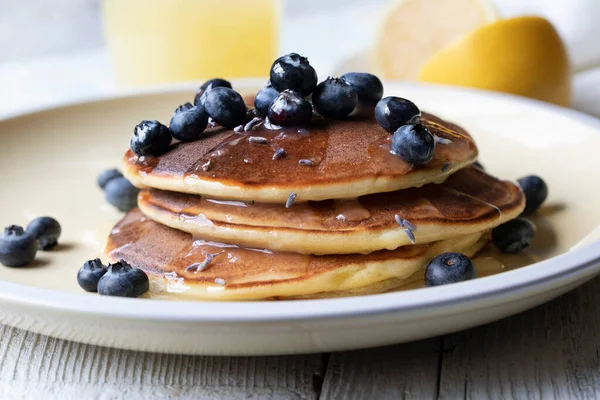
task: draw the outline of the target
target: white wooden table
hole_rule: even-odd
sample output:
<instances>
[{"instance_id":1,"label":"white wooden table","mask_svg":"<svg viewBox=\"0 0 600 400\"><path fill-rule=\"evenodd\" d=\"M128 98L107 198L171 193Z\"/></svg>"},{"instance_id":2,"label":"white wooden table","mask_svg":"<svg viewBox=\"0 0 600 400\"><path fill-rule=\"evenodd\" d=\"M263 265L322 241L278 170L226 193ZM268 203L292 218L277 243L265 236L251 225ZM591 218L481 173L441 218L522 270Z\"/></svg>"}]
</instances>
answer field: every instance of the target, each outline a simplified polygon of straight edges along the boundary
<instances>
[{"instance_id":1,"label":"white wooden table","mask_svg":"<svg viewBox=\"0 0 600 400\"><path fill-rule=\"evenodd\" d=\"M600 277L566 295L530 311L487 325L458 333L416 342L379 348L337 353L274 357L211 357L155 354L90 346L34 334L0 325L0 399L147 399L397 399L404 398L427 399L485 399L579 399L600 398Z\"/></svg>"}]
</instances>

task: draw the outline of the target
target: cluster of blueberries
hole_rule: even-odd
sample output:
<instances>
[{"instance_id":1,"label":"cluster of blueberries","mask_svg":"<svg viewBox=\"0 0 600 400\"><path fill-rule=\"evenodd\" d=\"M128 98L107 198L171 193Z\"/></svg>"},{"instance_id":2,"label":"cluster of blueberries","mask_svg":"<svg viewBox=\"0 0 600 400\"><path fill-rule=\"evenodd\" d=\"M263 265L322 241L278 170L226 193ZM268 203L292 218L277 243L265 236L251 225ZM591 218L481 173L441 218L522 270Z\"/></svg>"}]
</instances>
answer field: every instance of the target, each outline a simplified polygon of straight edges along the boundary
<instances>
[{"instance_id":1,"label":"cluster of blueberries","mask_svg":"<svg viewBox=\"0 0 600 400\"><path fill-rule=\"evenodd\" d=\"M8 267L24 267L31 264L34 260L38 250L48 251L53 249L57 246L62 230L61 226L56 219L46 216L32 220L24 230L22 226L12 225L5 228L4 235L0 237L0 263ZM134 297L138 297L149 290L149 279L145 272L140 269L131 266L123 260L105 267L99 259L87 261L78 272L77 279L80 286L87 291L97 292L104 295Z\"/></svg>"},{"instance_id":2,"label":"cluster of blueberries","mask_svg":"<svg viewBox=\"0 0 600 400\"><path fill-rule=\"evenodd\" d=\"M469 280L477 277L473 262L466 256L460 253L449 252L441 254L433 259L426 268L425 281L426 286L436 286ZM535 225L529 220L521 216L515 219L500 225L492 230L492 241L499 250L505 253L519 253L530 245L535 234ZM546 199L548 194L548 188L543 179L535 175L531 175L517 180L526 197L526 204L523 215L531 215L535 213Z\"/></svg>"},{"instance_id":3,"label":"cluster of blueberries","mask_svg":"<svg viewBox=\"0 0 600 400\"><path fill-rule=\"evenodd\" d=\"M0 239L0 263L9 267L22 267L31 264L35 258L38 249L46 251L52 250L58 243L58 239L61 234L61 227L56 219L49 217L42 217L32 220L24 230L22 226L12 225L5 228L4 234Z\"/></svg>"},{"instance_id":4,"label":"cluster of blueberries","mask_svg":"<svg viewBox=\"0 0 600 400\"><path fill-rule=\"evenodd\" d=\"M418 107L409 100L397 97L383 97L383 84L377 76L367 73L350 72L338 78L330 77L319 83L317 73L306 58L293 52L276 59L270 70L270 79L266 86L257 93L254 102L254 109L248 110L241 95L232 88L230 82L218 78L209 80L200 87L194 99L194 104L186 103L176 109L168 127L155 120L145 120L136 126L130 145L132 151L138 156L159 155L168 151L173 138L185 142L199 139L209 124L222 126L228 129L234 129L254 118L259 118L270 123L266 126L278 127L307 125L310 121L314 111L323 117L337 119L343 118L354 112L373 111L379 124L393 135L392 150L396 155L415 165L424 165L432 159L436 144L434 136L419 122L421 113Z\"/></svg>"},{"instance_id":5,"label":"cluster of blueberries","mask_svg":"<svg viewBox=\"0 0 600 400\"><path fill-rule=\"evenodd\" d=\"M180 106L175 110L168 127L155 120L144 120L134 128L134 134L130 143L131 150L138 156L160 155L168 151L173 138L183 142L193 141L199 139L209 124L214 125L218 124L228 129L232 129L247 120L248 116L247 108L241 95L233 89L230 83L223 79L216 78L206 82L199 88L194 100L194 104L186 103Z\"/></svg>"},{"instance_id":6,"label":"cluster of blueberries","mask_svg":"<svg viewBox=\"0 0 600 400\"><path fill-rule=\"evenodd\" d=\"M124 260L105 266L99 258L84 263L77 273L77 281L81 288L89 292L96 292L103 295L126 297L138 297L149 291L149 278L143 270L133 267ZM134 186L116 169L108 169L100 174L97 179L98 186L104 191L106 201L122 212L126 212L136 207L139 189Z\"/></svg>"},{"instance_id":7,"label":"cluster of blueberries","mask_svg":"<svg viewBox=\"0 0 600 400\"><path fill-rule=\"evenodd\" d=\"M77 281L81 288L89 292L96 292L102 295L129 297L138 297L149 291L149 278L143 270L133 267L124 260L105 266L99 258L84 263L77 273ZM126 212L136 207L139 189L134 186L116 169L108 169L100 174L97 179L98 186L104 191L107 202L122 212Z\"/></svg>"},{"instance_id":8,"label":"cluster of blueberries","mask_svg":"<svg viewBox=\"0 0 600 400\"><path fill-rule=\"evenodd\" d=\"M62 232L61 226L55 218L45 216L32 220L25 229L21 226L13 225L6 227L3 234L0 238L0 263L8 267L23 267L31 264L34 260L38 250L48 251L54 249ZM78 272L77 279L80 286L87 291L97 292L104 295L133 297L137 297L149 290L149 280L145 272L140 269L132 267L123 260L117 263L106 266L102 265L101 260L97 259L86 262ZM128 211L137 205L137 189L117 171L113 169L103 172L98 178L98 184L105 192L107 201L122 211Z\"/></svg>"},{"instance_id":9,"label":"cluster of blueberries","mask_svg":"<svg viewBox=\"0 0 600 400\"><path fill-rule=\"evenodd\" d=\"M77 280L80 287L89 292L97 292L102 295L125 297L138 297L149 291L149 279L146 273L139 268L133 267L124 260L121 260L108 266L104 265L101 260L97 258L84 263L77 273Z\"/></svg>"}]
</instances>

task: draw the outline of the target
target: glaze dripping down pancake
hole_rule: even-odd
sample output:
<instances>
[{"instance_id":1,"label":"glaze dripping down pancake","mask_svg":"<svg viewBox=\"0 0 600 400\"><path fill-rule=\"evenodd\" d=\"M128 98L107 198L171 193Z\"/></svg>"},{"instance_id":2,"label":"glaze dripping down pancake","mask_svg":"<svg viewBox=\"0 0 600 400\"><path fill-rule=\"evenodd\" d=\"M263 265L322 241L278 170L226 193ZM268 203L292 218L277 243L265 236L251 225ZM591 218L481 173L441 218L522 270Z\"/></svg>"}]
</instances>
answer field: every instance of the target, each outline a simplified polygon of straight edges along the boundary
<instances>
[{"instance_id":1,"label":"glaze dripping down pancake","mask_svg":"<svg viewBox=\"0 0 600 400\"><path fill-rule=\"evenodd\" d=\"M315 118L307 128L289 128L272 130L262 127L250 132L238 133L220 128L209 129L200 140L188 143L179 143L163 156L138 158L129 150L124 157L124 173L131 182L140 187L148 187L178 192L205 195L211 198L284 204L291 193L295 193L297 202L317 200L354 198L372 193L389 192L441 181L458 170L474 162L477 156L477 149L473 140L463 129L424 112L422 122L435 135L448 141L437 144L433 160L423 167L416 167L391 153L391 136L372 119L327 120ZM280 147L285 150L286 156L274 160L273 155ZM267 138L267 143L254 143L248 139L253 136ZM298 160L310 160L313 165L301 165Z\"/></svg>"},{"instance_id":2,"label":"glaze dripping down pancake","mask_svg":"<svg viewBox=\"0 0 600 400\"><path fill-rule=\"evenodd\" d=\"M428 244L403 247L392 251L384 250L365 255L342 255L314 256L240 247L202 240L191 235L154 222L137 209L130 212L114 228L110 235L106 250L109 259L113 262L122 258L158 279L166 274L183 278L182 298L225 300L252 300L298 296L318 297L325 293L366 289L369 294L377 287L390 289L384 282L392 279L405 280L424 267L431 258L446 251L458 251L472 257L488 241L488 234L482 232ZM190 266L201 264L209 253L215 255L213 260L203 271L187 270Z\"/></svg>"},{"instance_id":3,"label":"glaze dripping down pancake","mask_svg":"<svg viewBox=\"0 0 600 400\"><path fill-rule=\"evenodd\" d=\"M391 250L411 243L403 227L397 223L395 216L406 219L417 228L414 232L416 243L425 243L488 230L519 215L523 210L525 199L519 187L511 182L497 179L477 168L471 167L458 171L441 184L429 184L423 187L370 195L351 200L334 200L300 203L288 208L279 204L258 203L214 200L199 196L156 190L144 190L140 194L138 203L144 214L162 224L212 240L254 247L264 247L280 251L289 251L307 254L336 254L365 253L385 249Z\"/></svg>"}]
</instances>

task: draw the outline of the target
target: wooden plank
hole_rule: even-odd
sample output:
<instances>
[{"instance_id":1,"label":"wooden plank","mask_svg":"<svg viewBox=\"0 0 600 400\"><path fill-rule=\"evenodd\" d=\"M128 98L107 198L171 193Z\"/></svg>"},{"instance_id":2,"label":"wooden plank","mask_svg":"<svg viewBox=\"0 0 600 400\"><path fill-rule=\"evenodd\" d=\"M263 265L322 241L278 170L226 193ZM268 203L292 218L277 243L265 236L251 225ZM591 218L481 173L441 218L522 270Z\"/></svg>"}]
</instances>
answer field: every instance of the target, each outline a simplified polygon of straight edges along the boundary
<instances>
[{"instance_id":1,"label":"wooden plank","mask_svg":"<svg viewBox=\"0 0 600 400\"><path fill-rule=\"evenodd\" d=\"M553 301L529 311L488 325L447 336L443 339L444 347L451 350L443 354L440 383L440 399L478 399L482 398L497 399L540 399L544 398L577 399L600 398L600 279L596 279Z\"/></svg>"},{"instance_id":2,"label":"wooden plank","mask_svg":"<svg viewBox=\"0 0 600 400\"><path fill-rule=\"evenodd\" d=\"M405 344L357 351L333 353L330 357L320 399L401 399L405 398L426 399L434 399L437 393L437 379L441 351L439 338Z\"/></svg>"},{"instance_id":3,"label":"wooden plank","mask_svg":"<svg viewBox=\"0 0 600 400\"><path fill-rule=\"evenodd\" d=\"M85 399L89 398L110 399L114 398L149 399L167 398L190 399L245 399L249 398L272 399L315 399L324 371L324 357L319 355L276 357L210 357L160 354L120 350L87 345L51 338L0 325L0 399L34 398L55 399Z\"/></svg>"}]
</instances>

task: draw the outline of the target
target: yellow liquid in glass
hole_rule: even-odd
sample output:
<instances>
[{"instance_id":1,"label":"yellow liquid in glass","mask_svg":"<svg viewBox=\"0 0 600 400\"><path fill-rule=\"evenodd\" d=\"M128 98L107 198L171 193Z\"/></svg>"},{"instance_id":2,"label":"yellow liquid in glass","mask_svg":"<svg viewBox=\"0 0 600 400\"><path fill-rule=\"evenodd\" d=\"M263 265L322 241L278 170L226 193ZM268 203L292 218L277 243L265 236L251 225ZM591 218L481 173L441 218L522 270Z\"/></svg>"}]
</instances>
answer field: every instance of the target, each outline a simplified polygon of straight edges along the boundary
<instances>
[{"instance_id":1,"label":"yellow liquid in glass","mask_svg":"<svg viewBox=\"0 0 600 400\"><path fill-rule=\"evenodd\" d=\"M199 80L217 77L229 78L266 76L273 61L277 57L279 30L279 0L103 0L105 32L108 44L114 62L116 75L119 83L132 86L190 80Z\"/></svg>"}]
</instances>

